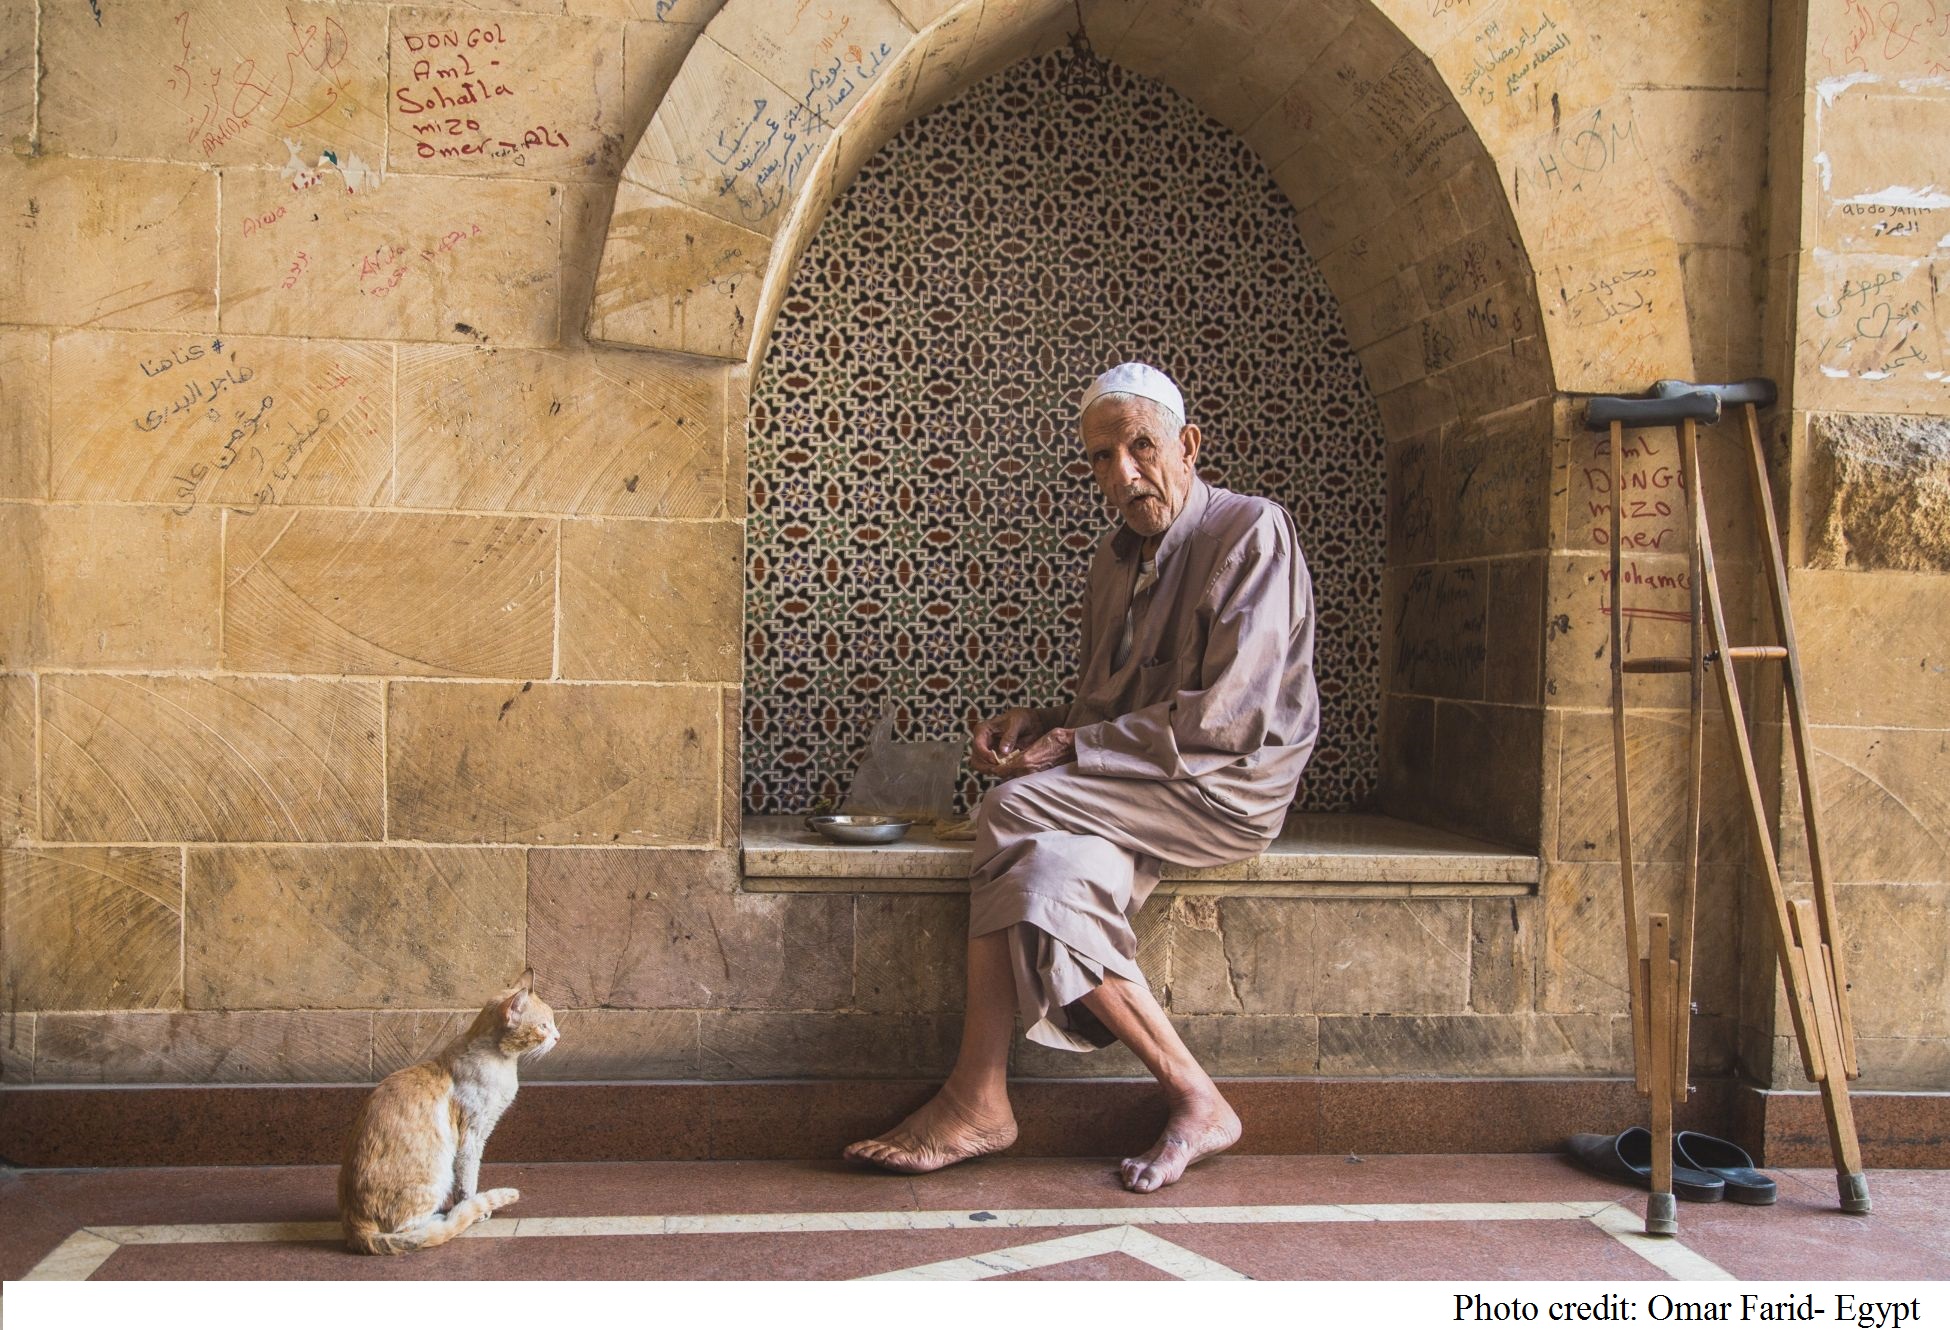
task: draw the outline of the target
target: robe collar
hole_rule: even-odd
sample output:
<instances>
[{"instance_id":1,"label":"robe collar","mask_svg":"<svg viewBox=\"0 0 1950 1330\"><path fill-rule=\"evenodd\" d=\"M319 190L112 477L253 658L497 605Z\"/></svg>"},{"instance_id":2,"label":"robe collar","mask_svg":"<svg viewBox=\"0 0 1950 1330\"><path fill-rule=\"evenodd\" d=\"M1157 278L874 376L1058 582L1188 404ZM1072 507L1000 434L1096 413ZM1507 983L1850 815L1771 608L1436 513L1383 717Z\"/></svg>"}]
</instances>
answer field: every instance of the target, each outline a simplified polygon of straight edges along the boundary
<instances>
[{"instance_id":1,"label":"robe collar","mask_svg":"<svg viewBox=\"0 0 1950 1330\"><path fill-rule=\"evenodd\" d=\"M1187 539L1200 525L1210 502L1211 487L1194 473L1192 486L1178 515L1163 534L1154 557L1156 565L1161 568L1169 559L1173 551ZM1112 541L1113 552L1120 562L1131 559L1139 552L1145 538L1127 525L1121 524Z\"/></svg>"}]
</instances>

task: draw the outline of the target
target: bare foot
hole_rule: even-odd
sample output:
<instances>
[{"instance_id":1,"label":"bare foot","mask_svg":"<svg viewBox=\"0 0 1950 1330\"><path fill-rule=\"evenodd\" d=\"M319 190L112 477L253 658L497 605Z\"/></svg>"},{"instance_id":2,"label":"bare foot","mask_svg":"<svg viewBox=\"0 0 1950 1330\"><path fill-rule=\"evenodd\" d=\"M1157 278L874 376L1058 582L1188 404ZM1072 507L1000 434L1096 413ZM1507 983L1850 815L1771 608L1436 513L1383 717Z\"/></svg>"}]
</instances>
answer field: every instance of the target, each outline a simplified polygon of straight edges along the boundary
<instances>
[{"instance_id":1,"label":"bare foot","mask_svg":"<svg viewBox=\"0 0 1950 1330\"><path fill-rule=\"evenodd\" d=\"M999 1112L968 1106L946 1088L893 1129L877 1137L855 1143L843 1152L847 1160L903 1173L926 1173L975 1157L1007 1149L1017 1138L1017 1125L1005 1102Z\"/></svg>"},{"instance_id":2,"label":"bare foot","mask_svg":"<svg viewBox=\"0 0 1950 1330\"><path fill-rule=\"evenodd\" d=\"M1230 1148L1241 1137L1241 1122L1228 1103L1215 1093L1211 1098L1186 1103L1174 1108L1157 1143L1147 1153L1123 1160L1120 1171L1125 1188L1138 1193L1150 1193L1177 1181L1188 1167L1199 1160Z\"/></svg>"}]
</instances>

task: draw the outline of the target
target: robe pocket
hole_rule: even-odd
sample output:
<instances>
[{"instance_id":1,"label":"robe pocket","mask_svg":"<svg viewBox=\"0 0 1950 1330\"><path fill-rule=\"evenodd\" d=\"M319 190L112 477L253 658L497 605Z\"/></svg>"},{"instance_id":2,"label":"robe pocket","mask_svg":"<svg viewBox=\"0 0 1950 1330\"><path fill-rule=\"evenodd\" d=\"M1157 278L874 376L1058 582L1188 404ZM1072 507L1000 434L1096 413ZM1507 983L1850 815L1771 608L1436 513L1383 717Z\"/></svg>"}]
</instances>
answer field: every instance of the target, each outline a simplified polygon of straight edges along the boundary
<instances>
[{"instance_id":1,"label":"robe pocket","mask_svg":"<svg viewBox=\"0 0 1950 1330\"><path fill-rule=\"evenodd\" d=\"M1179 664L1177 660L1141 662L1137 672L1137 693L1142 700L1138 705L1147 705L1163 700L1180 689Z\"/></svg>"}]
</instances>

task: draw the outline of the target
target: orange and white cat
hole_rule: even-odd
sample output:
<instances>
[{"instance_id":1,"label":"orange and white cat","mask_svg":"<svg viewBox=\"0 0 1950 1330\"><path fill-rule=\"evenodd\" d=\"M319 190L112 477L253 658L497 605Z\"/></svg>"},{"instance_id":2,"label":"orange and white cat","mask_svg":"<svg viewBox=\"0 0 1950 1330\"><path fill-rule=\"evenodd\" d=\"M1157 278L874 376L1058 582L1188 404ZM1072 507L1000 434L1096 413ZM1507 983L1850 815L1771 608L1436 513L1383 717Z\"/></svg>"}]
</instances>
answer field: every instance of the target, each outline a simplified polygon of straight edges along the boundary
<instances>
[{"instance_id":1,"label":"orange and white cat","mask_svg":"<svg viewBox=\"0 0 1950 1330\"><path fill-rule=\"evenodd\" d=\"M532 968L506 993L487 1004L468 1028L433 1059L395 1072L383 1079L365 1103L348 1145L337 1184L340 1211L348 1246L361 1253L395 1255L440 1245L520 1197L516 1188L477 1191L480 1162L487 1138L517 1094L517 1062L549 1052L559 1037L552 1010L532 993Z\"/></svg>"}]
</instances>

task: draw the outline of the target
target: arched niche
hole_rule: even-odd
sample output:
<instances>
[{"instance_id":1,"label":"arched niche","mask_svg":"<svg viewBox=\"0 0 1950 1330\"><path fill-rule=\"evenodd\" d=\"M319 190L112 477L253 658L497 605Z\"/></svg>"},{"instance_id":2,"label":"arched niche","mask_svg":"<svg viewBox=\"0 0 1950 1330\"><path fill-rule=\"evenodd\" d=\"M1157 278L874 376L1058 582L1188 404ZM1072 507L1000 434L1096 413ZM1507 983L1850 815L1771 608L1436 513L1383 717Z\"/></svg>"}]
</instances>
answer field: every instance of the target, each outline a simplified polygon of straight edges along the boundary
<instances>
[{"instance_id":1,"label":"arched niche","mask_svg":"<svg viewBox=\"0 0 1950 1330\"><path fill-rule=\"evenodd\" d=\"M1497 838L1534 843L1541 831L1543 723L1540 670L1551 542L1550 469L1558 393L1624 390L1692 370L1676 242L1633 130L1634 115L1576 14L1524 0L1454 5L1404 0L1102 0L1082 9L1099 54L1168 85L1247 141L1294 204L1302 240L1321 265L1381 407L1388 443L1388 569L1384 584L1384 808ZM586 328L596 342L755 364L799 258L835 198L898 127L1024 54L1059 43L1075 22L1072 5L1051 0L838 0L793 12L756 0L728 0L695 42L621 175Z\"/></svg>"}]
</instances>

